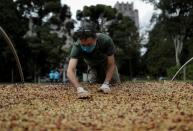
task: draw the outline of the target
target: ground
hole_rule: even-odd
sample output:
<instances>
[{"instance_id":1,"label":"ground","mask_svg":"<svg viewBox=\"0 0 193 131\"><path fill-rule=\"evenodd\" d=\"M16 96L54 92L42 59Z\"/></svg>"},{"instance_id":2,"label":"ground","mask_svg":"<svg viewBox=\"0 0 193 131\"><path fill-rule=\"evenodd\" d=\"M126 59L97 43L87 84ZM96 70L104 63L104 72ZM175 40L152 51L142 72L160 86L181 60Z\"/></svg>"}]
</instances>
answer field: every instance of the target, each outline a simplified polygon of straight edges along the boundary
<instances>
[{"instance_id":1,"label":"ground","mask_svg":"<svg viewBox=\"0 0 193 131\"><path fill-rule=\"evenodd\" d=\"M31 84L26 84L22 85L18 84L0 84L0 127L1 131L6 130L32 130L30 131L39 130L61 130L78 131L87 130L91 131L98 130L127 130L136 131L153 130L157 131L176 130L182 131L183 130L193 130L193 87L191 83L169 82L155 82L131 83L127 82L120 85L113 85L111 94L104 94L96 90L101 85L92 85L82 84L93 93L91 99L77 99L75 89L70 85Z\"/></svg>"}]
</instances>

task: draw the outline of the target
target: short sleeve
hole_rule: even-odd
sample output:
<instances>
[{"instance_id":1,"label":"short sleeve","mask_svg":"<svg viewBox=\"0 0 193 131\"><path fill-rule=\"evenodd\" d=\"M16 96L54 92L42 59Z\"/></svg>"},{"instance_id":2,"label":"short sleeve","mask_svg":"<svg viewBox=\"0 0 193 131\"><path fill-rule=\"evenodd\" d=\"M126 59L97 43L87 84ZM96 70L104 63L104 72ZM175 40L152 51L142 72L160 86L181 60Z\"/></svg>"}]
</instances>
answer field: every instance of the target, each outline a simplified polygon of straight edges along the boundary
<instances>
[{"instance_id":1,"label":"short sleeve","mask_svg":"<svg viewBox=\"0 0 193 131\"><path fill-rule=\"evenodd\" d=\"M106 52L108 56L110 56L114 54L115 54L115 46L113 41L108 35L108 38L105 43L106 49L107 52Z\"/></svg>"},{"instance_id":2,"label":"short sleeve","mask_svg":"<svg viewBox=\"0 0 193 131\"><path fill-rule=\"evenodd\" d=\"M72 49L71 48L70 58L72 58L79 59L80 57L80 49L77 43L74 43Z\"/></svg>"}]
</instances>

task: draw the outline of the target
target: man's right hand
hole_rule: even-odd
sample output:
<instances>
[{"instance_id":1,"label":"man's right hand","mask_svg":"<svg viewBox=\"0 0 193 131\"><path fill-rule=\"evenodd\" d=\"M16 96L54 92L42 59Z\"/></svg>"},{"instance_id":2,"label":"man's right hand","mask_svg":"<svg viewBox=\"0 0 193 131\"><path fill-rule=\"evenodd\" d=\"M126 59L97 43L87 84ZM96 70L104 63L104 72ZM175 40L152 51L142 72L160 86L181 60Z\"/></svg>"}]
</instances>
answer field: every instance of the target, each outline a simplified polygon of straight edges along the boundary
<instances>
[{"instance_id":1,"label":"man's right hand","mask_svg":"<svg viewBox=\"0 0 193 131\"><path fill-rule=\"evenodd\" d=\"M90 97L90 93L82 87L77 87L77 94L79 99L88 98Z\"/></svg>"},{"instance_id":2,"label":"man's right hand","mask_svg":"<svg viewBox=\"0 0 193 131\"><path fill-rule=\"evenodd\" d=\"M71 58L69 62L69 63L67 71L67 76L69 80L70 80L74 87L79 87L80 85L80 84L77 78L76 77L76 68L78 61L78 59L75 59Z\"/></svg>"}]
</instances>

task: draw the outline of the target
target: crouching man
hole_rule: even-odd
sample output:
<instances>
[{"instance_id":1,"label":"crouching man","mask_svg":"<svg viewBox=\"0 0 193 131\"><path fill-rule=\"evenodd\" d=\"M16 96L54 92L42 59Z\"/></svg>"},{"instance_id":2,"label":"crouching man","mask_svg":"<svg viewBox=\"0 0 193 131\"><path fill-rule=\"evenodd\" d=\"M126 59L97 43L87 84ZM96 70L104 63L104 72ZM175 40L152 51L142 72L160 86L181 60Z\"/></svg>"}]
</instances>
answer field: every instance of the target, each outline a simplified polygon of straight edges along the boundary
<instances>
[{"instance_id":1,"label":"crouching man","mask_svg":"<svg viewBox=\"0 0 193 131\"><path fill-rule=\"evenodd\" d=\"M71 51L69 63L67 71L67 76L71 82L77 90L78 97L81 98L85 98L90 96L90 93L82 86L81 85L76 77L76 76L75 72L79 57L83 57L85 62L88 66L88 73L89 77L88 78L90 83L101 83L100 90L105 93L109 93L111 90L109 83L111 82L115 83L119 83L121 81L120 80L117 68L115 64L115 60L114 56L115 50L114 44L112 40L108 35L100 33L96 33L96 31L92 23L84 21L79 28L76 33L78 40L74 43Z\"/></svg>"}]
</instances>

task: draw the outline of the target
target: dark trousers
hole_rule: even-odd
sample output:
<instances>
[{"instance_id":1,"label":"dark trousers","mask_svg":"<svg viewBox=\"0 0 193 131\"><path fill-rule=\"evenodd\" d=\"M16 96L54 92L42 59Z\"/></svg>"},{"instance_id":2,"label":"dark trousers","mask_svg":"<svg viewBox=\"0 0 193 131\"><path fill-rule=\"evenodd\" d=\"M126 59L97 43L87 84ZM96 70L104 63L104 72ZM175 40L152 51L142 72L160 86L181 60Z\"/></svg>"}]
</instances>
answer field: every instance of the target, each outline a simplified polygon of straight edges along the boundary
<instances>
[{"instance_id":1,"label":"dark trousers","mask_svg":"<svg viewBox=\"0 0 193 131\"><path fill-rule=\"evenodd\" d=\"M107 64L102 64L99 66L88 66L88 81L91 83L103 83L105 79L107 71ZM117 65L114 70L112 80L111 79L110 83L120 83L120 79L117 67Z\"/></svg>"}]
</instances>

